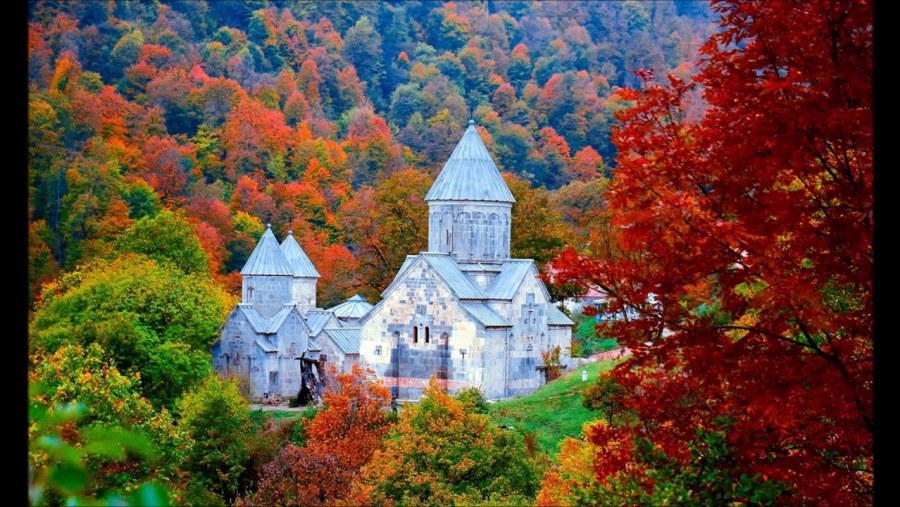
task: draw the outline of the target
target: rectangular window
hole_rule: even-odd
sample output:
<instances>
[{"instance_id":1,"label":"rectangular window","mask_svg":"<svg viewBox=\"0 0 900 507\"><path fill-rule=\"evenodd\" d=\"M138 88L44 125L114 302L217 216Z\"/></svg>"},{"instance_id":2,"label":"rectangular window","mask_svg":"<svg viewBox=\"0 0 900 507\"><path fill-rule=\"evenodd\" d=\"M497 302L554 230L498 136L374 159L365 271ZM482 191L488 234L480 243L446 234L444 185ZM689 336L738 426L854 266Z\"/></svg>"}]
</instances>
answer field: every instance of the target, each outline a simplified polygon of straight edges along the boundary
<instances>
[{"instance_id":1,"label":"rectangular window","mask_svg":"<svg viewBox=\"0 0 900 507\"><path fill-rule=\"evenodd\" d=\"M418 329L415 325L413 328L413 334L412 338L413 344L417 344L418 342Z\"/></svg>"}]
</instances>

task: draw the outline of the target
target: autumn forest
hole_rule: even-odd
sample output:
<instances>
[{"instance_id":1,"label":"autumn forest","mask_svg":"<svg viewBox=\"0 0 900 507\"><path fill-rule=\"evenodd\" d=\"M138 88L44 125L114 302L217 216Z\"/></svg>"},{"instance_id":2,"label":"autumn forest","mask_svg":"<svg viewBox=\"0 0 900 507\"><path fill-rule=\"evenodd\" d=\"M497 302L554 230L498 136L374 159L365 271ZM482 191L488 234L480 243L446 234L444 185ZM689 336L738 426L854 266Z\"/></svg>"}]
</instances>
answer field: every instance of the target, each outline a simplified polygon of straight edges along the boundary
<instances>
[{"instance_id":1,"label":"autumn forest","mask_svg":"<svg viewBox=\"0 0 900 507\"><path fill-rule=\"evenodd\" d=\"M28 204L29 496L31 504L178 505L870 505L873 501L873 9L871 1L520 1L298 2L274 0L112 0L89 2L28 2ZM617 347L630 353L606 362L571 398L590 418L575 434L562 434L545 450L534 433L499 423L508 412L473 388L450 394L433 381L419 403L400 407L366 365L330 375L321 404L298 412L250 410L241 380L214 374L209 351L241 293L241 270L268 226L282 239L290 230L319 272L317 305L327 309L358 293L374 305L408 256L428 249L429 215L425 195L471 119L513 195L511 256L536 261L555 303L601 293L605 304L574 311L571 355L584 357Z\"/></svg>"}]
</instances>

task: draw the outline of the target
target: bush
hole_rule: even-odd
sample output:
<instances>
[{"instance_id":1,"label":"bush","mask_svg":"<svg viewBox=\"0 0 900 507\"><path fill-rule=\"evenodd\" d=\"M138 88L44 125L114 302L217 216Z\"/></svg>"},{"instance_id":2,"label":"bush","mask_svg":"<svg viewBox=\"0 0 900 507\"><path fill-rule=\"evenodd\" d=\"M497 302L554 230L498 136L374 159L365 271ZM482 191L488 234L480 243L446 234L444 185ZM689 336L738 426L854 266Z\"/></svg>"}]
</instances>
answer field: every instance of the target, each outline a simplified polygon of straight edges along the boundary
<instances>
[{"instance_id":1,"label":"bush","mask_svg":"<svg viewBox=\"0 0 900 507\"><path fill-rule=\"evenodd\" d=\"M487 414L489 410L488 404L485 398L482 390L476 387L469 387L459 391L456 395L456 398L461 401L475 413L482 414Z\"/></svg>"},{"instance_id":2,"label":"bush","mask_svg":"<svg viewBox=\"0 0 900 507\"><path fill-rule=\"evenodd\" d=\"M387 421L390 393L383 384L375 379L374 372L354 365L351 372L332 376L325 389L322 408L306 423L295 423L295 427L303 425L304 447L290 443L264 468L257 493L248 501L255 504L274 505L321 505L345 498L351 484L374 453L382 445L383 437L390 427Z\"/></svg>"},{"instance_id":3,"label":"bush","mask_svg":"<svg viewBox=\"0 0 900 507\"><path fill-rule=\"evenodd\" d=\"M544 365L543 366L546 381L549 382L558 378L561 374L562 366L560 360L560 347L556 345L553 349L541 353Z\"/></svg>"},{"instance_id":4,"label":"bush","mask_svg":"<svg viewBox=\"0 0 900 507\"><path fill-rule=\"evenodd\" d=\"M139 383L137 375L125 376L114 365L104 359L104 352L98 344L89 346L67 345L50 354L39 353L33 357L28 379L32 386L43 386L42 391L33 393L30 410L33 425L38 417L55 412L55 407L81 405L86 410L64 427L74 435L97 428L123 428L140 433L150 439L149 447L159 459L155 461L136 460L137 455L131 457L103 454L85 459L87 471L93 478L80 493L92 497L102 497L111 491L135 489L140 483L151 478L166 486L175 493L182 488L183 476L181 469L189 443L181 429L175 426L170 413L166 409L157 410L138 393ZM39 469L44 463L43 453L31 454L33 466Z\"/></svg>"},{"instance_id":5,"label":"bush","mask_svg":"<svg viewBox=\"0 0 900 507\"><path fill-rule=\"evenodd\" d=\"M181 403L181 425L195 442L190 451L185 468L193 475L194 482L230 503L238 494L239 478L246 468L250 452L247 436L251 429L251 423L247 401L240 393L237 384L210 375L202 384L185 396Z\"/></svg>"},{"instance_id":6,"label":"bush","mask_svg":"<svg viewBox=\"0 0 900 507\"><path fill-rule=\"evenodd\" d=\"M596 382L585 388L582 392L582 402L584 407L593 410L599 410L603 412L607 420L608 424L612 425L615 419L621 416L625 410L625 397L627 393L626 389L610 376L601 376L597 378Z\"/></svg>"},{"instance_id":7,"label":"bush","mask_svg":"<svg viewBox=\"0 0 900 507\"><path fill-rule=\"evenodd\" d=\"M364 470L361 480L354 484L349 501L356 505L470 505L494 502L523 504L536 493L539 478L535 464L528 456L522 435L518 432L497 428L486 415L475 413L473 406L445 393L433 378L418 404L407 406L400 414L400 421L385 441L383 449L375 454Z\"/></svg>"},{"instance_id":8,"label":"bush","mask_svg":"<svg viewBox=\"0 0 900 507\"><path fill-rule=\"evenodd\" d=\"M102 488L106 478L97 470L98 463L126 466L147 462L158 461L159 456L151 441L141 433L124 429L116 425L100 424L89 424L91 408L82 403L73 402L48 406L46 400L52 389L44 384L36 383L29 387L29 498L32 505L58 504L75 505L168 505L169 501L167 489L157 484L135 480L126 488L132 491L126 495L125 488L118 489Z\"/></svg>"}]
</instances>

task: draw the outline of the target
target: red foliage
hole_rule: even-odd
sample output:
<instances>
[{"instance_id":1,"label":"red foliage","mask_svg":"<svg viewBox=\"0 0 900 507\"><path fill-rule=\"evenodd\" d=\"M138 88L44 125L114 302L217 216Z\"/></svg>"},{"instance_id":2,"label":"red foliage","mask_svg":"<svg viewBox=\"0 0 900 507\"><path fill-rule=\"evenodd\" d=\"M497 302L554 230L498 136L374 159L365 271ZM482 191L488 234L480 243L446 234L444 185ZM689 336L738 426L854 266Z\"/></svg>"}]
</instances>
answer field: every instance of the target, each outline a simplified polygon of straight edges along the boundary
<instances>
[{"instance_id":1,"label":"red foliage","mask_svg":"<svg viewBox=\"0 0 900 507\"><path fill-rule=\"evenodd\" d=\"M223 133L223 145L226 151L225 165L226 175L232 182L242 175L271 164L273 159L284 156L291 137L291 129L286 125L284 117L281 112L266 108L261 102L246 97L241 99L230 112ZM272 174L278 178L283 178L284 175Z\"/></svg>"},{"instance_id":2,"label":"red foliage","mask_svg":"<svg viewBox=\"0 0 900 507\"><path fill-rule=\"evenodd\" d=\"M262 220L269 220L275 210L275 203L273 199L260 190L258 183L249 176L241 176L236 185L231 198L230 207L232 212L244 211Z\"/></svg>"},{"instance_id":3,"label":"red foliage","mask_svg":"<svg viewBox=\"0 0 900 507\"><path fill-rule=\"evenodd\" d=\"M589 181L600 177L600 170L603 165L603 159L594 148L587 146L574 155L568 168L569 177L573 180Z\"/></svg>"},{"instance_id":4,"label":"red foliage","mask_svg":"<svg viewBox=\"0 0 900 507\"><path fill-rule=\"evenodd\" d=\"M131 112L134 107L120 95L116 92L112 86L104 86L99 94L94 94L78 89L74 90L72 96L72 110L73 118L77 124L85 126L93 130L95 135L101 136L105 139L116 138L124 138L126 134L126 118ZM72 78L71 74L79 70L65 70L64 60L57 65L57 73L70 73L66 80Z\"/></svg>"},{"instance_id":5,"label":"red foliage","mask_svg":"<svg viewBox=\"0 0 900 507\"><path fill-rule=\"evenodd\" d=\"M195 224L195 233L203 249L209 257L209 270L213 273L220 273L227 255L225 244L223 239L215 227L203 221L201 221Z\"/></svg>"},{"instance_id":6,"label":"red foliage","mask_svg":"<svg viewBox=\"0 0 900 507\"><path fill-rule=\"evenodd\" d=\"M192 155L192 150L188 147L179 145L173 138L168 136L161 138L153 136L146 140L144 147L143 159L146 165L146 180L157 192L164 202L180 203L185 193L188 177L185 159Z\"/></svg>"},{"instance_id":7,"label":"red foliage","mask_svg":"<svg viewBox=\"0 0 900 507\"><path fill-rule=\"evenodd\" d=\"M324 407L306 427L308 442L302 449L290 443L274 461L265 467L254 502L269 505L322 505L340 500L348 494L352 481L359 477L361 469L382 445L382 439L390 427L385 415L390 403L390 392L381 383L375 381L374 372L354 365L351 372L335 376L329 384L324 395ZM335 373L332 366L331 376Z\"/></svg>"},{"instance_id":8,"label":"red foliage","mask_svg":"<svg viewBox=\"0 0 900 507\"><path fill-rule=\"evenodd\" d=\"M803 3L773 1L713 2L725 25L703 48L707 59L697 79L710 106L698 123L690 122L683 110L696 84L669 75L669 86L648 83L635 106L620 114L621 126L614 134L620 158L607 203L620 228L619 254L602 258L581 256L570 250L557 261L559 283L572 279L602 287L612 298L611 311L631 308L637 318L615 321L607 331L635 350L633 358L615 370L617 379L634 394L630 400L648 436L671 456L686 456L684 446L696 430L725 422L740 467L792 485L797 493L788 500L803 504L866 505L872 502L872 65L872 3L840 1ZM596 459L598 480L625 468L611 449L604 449Z\"/></svg>"},{"instance_id":9,"label":"red foliage","mask_svg":"<svg viewBox=\"0 0 900 507\"><path fill-rule=\"evenodd\" d=\"M230 238L234 233L234 226L231 214L228 208L221 200L213 198L196 195L190 198L185 206L186 212L186 216L196 220L205 222L217 230L219 235L225 238Z\"/></svg>"}]
</instances>

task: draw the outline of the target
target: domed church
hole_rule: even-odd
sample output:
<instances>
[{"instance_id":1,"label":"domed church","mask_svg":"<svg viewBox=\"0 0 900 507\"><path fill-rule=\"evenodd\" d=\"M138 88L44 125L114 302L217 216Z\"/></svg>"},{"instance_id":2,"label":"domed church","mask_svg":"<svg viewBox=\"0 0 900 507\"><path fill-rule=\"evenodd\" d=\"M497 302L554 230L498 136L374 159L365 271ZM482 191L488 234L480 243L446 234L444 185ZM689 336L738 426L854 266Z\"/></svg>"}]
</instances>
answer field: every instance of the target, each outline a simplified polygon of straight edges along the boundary
<instances>
[{"instance_id":1,"label":"domed church","mask_svg":"<svg viewBox=\"0 0 900 507\"><path fill-rule=\"evenodd\" d=\"M544 383L542 353L559 345L564 362L570 351L572 321L552 303L533 259L510 259L510 232L513 197L472 121L425 198L429 206L429 251L408 256L392 282L381 295L382 299L360 321L360 358L381 377L399 400L418 400L432 375L451 393L470 386L481 388L488 398L503 398L532 392Z\"/></svg>"},{"instance_id":2,"label":"domed church","mask_svg":"<svg viewBox=\"0 0 900 507\"><path fill-rule=\"evenodd\" d=\"M268 227L242 270L242 299L223 325L220 339L212 348L215 370L249 378L252 399L283 399L305 393L314 398L321 389L321 375L328 363L345 372L358 361L375 370L399 401L417 401L432 376L451 393L467 387L480 387L488 398L502 398L531 393L544 383L542 353L559 346L563 363L570 354L572 321L552 303L533 260L510 258L511 212L514 199L472 121L425 198L429 207L429 251L409 255L374 307L357 295L329 310L316 308L316 284L319 274L290 232L280 245Z\"/></svg>"}]
</instances>

